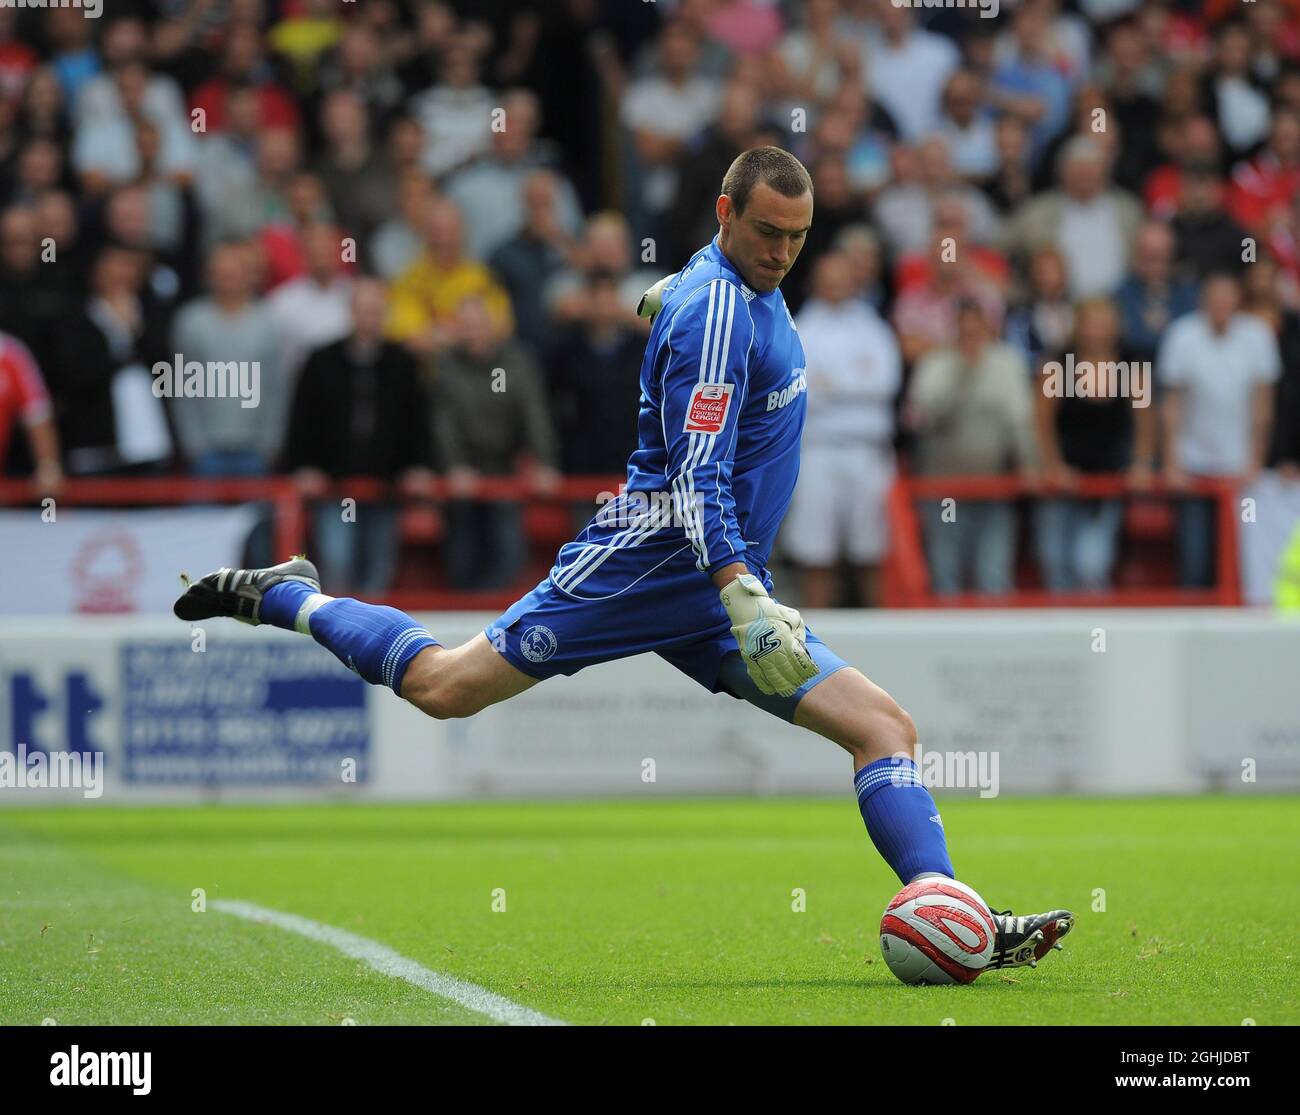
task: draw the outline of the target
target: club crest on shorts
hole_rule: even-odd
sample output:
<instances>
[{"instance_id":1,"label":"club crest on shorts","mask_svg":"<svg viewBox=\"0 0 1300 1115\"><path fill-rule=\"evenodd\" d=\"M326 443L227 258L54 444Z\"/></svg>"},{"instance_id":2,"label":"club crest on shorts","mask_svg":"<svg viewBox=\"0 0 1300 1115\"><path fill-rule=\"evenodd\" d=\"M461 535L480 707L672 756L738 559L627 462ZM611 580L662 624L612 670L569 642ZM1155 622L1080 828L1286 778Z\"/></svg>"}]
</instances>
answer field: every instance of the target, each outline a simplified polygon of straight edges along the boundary
<instances>
[{"instance_id":1,"label":"club crest on shorts","mask_svg":"<svg viewBox=\"0 0 1300 1115\"><path fill-rule=\"evenodd\" d=\"M558 646L558 641L554 633L546 626L536 625L525 630L520 639L520 653L528 660L535 663L544 662L554 655Z\"/></svg>"},{"instance_id":2,"label":"club crest on shorts","mask_svg":"<svg viewBox=\"0 0 1300 1115\"><path fill-rule=\"evenodd\" d=\"M718 434L724 429L734 386L730 383L702 383L696 385L692 392L687 409L684 432L693 433Z\"/></svg>"}]
</instances>

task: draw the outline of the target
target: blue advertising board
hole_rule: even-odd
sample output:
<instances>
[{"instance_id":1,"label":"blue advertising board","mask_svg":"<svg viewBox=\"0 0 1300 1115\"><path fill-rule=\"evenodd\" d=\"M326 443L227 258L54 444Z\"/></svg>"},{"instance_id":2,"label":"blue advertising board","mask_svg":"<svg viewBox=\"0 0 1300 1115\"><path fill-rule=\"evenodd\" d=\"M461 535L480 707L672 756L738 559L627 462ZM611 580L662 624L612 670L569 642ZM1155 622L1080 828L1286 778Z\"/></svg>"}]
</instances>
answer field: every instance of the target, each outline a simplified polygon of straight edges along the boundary
<instances>
[{"instance_id":1,"label":"blue advertising board","mask_svg":"<svg viewBox=\"0 0 1300 1115\"><path fill-rule=\"evenodd\" d=\"M197 653L186 641L129 641L121 647L123 769L119 772L124 781L143 784L220 784L224 785L313 784L365 781L371 753L366 704L367 685L318 646L306 640L216 643Z\"/></svg>"}]
</instances>

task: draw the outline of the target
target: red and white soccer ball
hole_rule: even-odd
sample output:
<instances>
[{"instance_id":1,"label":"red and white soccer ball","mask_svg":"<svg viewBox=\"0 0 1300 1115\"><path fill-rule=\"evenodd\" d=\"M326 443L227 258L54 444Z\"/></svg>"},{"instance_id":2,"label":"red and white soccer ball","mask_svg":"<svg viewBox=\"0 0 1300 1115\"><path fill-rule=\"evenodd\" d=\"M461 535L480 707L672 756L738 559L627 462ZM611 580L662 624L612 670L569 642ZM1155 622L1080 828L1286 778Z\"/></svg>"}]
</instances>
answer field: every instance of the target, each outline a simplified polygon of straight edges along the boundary
<instances>
[{"instance_id":1,"label":"red and white soccer ball","mask_svg":"<svg viewBox=\"0 0 1300 1115\"><path fill-rule=\"evenodd\" d=\"M898 893L887 905L880 926L882 955L892 972L905 983L913 985L971 983L988 964L994 948L995 928L989 907L973 888L951 879L933 877L913 882Z\"/></svg>"}]
</instances>

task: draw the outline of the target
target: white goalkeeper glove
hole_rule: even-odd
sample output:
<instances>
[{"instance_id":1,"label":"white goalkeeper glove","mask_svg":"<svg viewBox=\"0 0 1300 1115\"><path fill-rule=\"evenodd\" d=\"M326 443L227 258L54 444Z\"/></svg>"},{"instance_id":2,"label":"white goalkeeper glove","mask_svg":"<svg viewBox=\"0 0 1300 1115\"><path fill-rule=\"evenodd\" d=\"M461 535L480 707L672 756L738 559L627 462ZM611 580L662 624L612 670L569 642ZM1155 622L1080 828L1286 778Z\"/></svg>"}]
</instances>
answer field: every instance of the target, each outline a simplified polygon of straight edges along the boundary
<instances>
[{"instance_id":1,"label":"white goalkeeper glove","mask_svg":"<svg viewBox=\"0 0 1300 1115\"><path fill-rule=\"evenodd\" d=\"M637 307L638 316L652 320L662 307L664 289L668 283L676 277L678 273L674 273L663 278L654 284L643 293Z\"/></svg>"},{"instance_id":2,"label":"white goalkeeper glove","mask_svg":"<svg viewBox=\"0 0 1300 1115\"><path fill-rule=\"evenodd\" d=\"M797 610L777 603L769 596L760 581L751 574L741 574L720 591L720 599L731 620L731 631L738 644L750 676L762 692L770 695L791 696L805 682L821 671L806 648L806 626Z\"/></svg>"}]
</instances>

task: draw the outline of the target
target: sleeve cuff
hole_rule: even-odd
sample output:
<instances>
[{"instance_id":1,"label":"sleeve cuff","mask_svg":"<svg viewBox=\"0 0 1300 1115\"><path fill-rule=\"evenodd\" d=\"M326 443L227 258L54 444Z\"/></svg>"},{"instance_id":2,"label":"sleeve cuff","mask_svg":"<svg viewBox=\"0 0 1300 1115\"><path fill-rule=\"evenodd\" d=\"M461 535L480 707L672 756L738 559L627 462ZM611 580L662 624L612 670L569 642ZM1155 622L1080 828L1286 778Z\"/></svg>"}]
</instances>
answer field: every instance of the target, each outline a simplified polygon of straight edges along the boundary
<instances>
[{"instance_id":1,"label":"sleeve cuff","mask_svg":"<svg viewBox=\"0 0 1300 1115\"><path fill-rule=\"evenodd\" d=\"M732 564L739 562L745 565L747 572L754 573L747 561L747 551L741 550L713 563L706 567L705 571L710 577L718 570Z\"/></svg>"}]
</instances>

